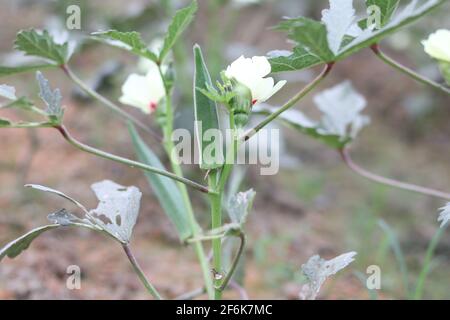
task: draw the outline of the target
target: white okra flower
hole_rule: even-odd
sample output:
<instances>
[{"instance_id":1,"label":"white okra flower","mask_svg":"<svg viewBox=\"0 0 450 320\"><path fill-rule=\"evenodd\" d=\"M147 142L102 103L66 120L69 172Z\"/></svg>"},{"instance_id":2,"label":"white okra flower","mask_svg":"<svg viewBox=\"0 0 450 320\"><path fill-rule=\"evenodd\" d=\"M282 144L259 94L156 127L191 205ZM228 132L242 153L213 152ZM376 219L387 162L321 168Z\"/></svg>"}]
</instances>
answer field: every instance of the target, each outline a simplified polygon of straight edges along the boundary
<instances>
[{"instance_id":1,"label":"white okra flower","mask_svg":"<svg viewBox=\"0 0 450 320\"><path fill-rule=\"evenodd\" d=\"M279 81L276 85L272 77L265 78L271 71L271 66L267 58L263 56L255 56L251 58L247 58L241 56L227 67L225 72L225 76L231 79L234 79L245 86L251 91L252 99L252 104L261 103L266 101L282 88L286 84L286 80Z\"/></svg>"},{"instance_id":2,"label":"white okra flower","mask_svg":"<svg viewBox=\"0 0 450 320\"><path fill-rule=\"evenodd\" d=\"M118 99L121 103L136 107L140 109L145 113L152 113L157 108L158 104L165 96L165 91L164 84L157 66L153 63L148 66L147 75L130 74L122 87L122 96Z\"/></svg>"},{"instance_id":3,"label":"white okra flower","mask_svg":"<svg viewBox=\"0 0 450 320\"><path fill-rule=\"evenodd\" d=\"M450 63L450 30L440 29L430 35L427 40L422 41L424 48L425 52L433 58L442 61Z\"/></svg>"}]
</instances>

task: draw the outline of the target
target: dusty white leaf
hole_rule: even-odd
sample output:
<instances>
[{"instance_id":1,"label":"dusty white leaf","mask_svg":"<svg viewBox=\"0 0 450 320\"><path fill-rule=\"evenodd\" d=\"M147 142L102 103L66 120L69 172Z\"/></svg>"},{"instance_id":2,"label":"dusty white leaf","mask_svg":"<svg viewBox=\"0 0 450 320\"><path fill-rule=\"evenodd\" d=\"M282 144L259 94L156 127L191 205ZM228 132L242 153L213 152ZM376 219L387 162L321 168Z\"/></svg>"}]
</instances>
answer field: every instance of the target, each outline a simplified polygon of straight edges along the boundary
<instances>
[{"instance_id":1,"label":"dusty white leaf","mask_svg":"<svg viewBox=\"0 0 450 320\"><path fill-rule=\"evenodd\" d=\"M442 224L439 226L444 227L450 220L450 202L448 202L445 206L439 209L440 210L440 214L438 220Z\"/></svg>"},{"instance_id":2,"label":"dusty white leaf","mask_svg":"<svg viewBox=\"0 0 450 320\"><path fill-rule=\"evenodd\" d=\"M15 94L16 91L14 87L6 85L7 84L3 84L1 85L0 86L0 96L10 100L16 100L17 98Z\"/></svg>"},{"instance_id":3,"label":"dusty white leaf","mask_svg":"<svg viewBox=\"0 0 450 320\"><path fill-rule=\"evenodd\" d=\"M338 256L330 260L326 260L317 255L310 257L306 264L303 264L301 268L308 281L308 283L304 285L300 293L300 298L304 300L314 300L319 292L322 285L328 277L335 274L347 266L354 261L354 257L357 253L352 251Z\"/></svg>"},{"instance_id":4,"label":"dusty white leaf","mask_svg":"<svg viewBox=\"0 0 450 320\"><path fill-rule=\"evenodd\" d=\"M41 72L37 72L36 75L39 84L40 90L39 96L45 103L47 107L45 111L49 115L60 117L62 114L62 106L61 108L62 97L59 89L52 90L47 79L43 76Z\"/></svg>"},{"instance_id":5,"label":"dusty white leaf","mask_svg":"<svg viewBox=\"0 0 450 320\"><path fill-rule=\"evenodd\" d=\"M354 34L359 30L355 30L355 11L353 7L353 0L330 0L330 8L322 11L322 22L326 25L327 31L327 38L329 47L334 54L337 55L341 46L344 36L350 33Z\"/></svg>"},{"instance_id":6,"label":"dusty white leaf","mask_svg":"<svg viewBox=\"0 0 450 320\"><path fill-rule=\"evenodd\" d=\"M354 89L349 80L342 83L322 92L314 97L314 101L323 114L320 126L319 133L324 134L331 134L340 136L344 140L349 137L355 138L359 131L370 122L370 118L359 113L366 107L366 99Z\"/></svg>"},{"instance_id":7,"label":"dusty white leaf","mask_svg":"<svg viewBox=\"0 0 450 320\"><path fill-rule=\"evenodd\" d=\"M256 192L252 188L244 192L240 192L230 198L228 209L228 213L232 222L234 223L241 224L245 223L247 217L251 209Z\"/></svg>"},{"instance_id":8,"label":"dusty white leaf","mask_svg":"<svg viewBox=\"0 0 450 320\"><path fill-rule=\"evenodd\" d=\"M125 187L109 180L104 181L95 183L91 187L99 201L98 207L89 212L89 216L91 221L103 230L111 235L121 242L126 244L130 241L134 225L135 225L139 211L142 193L135 186Z\"/></svg>"}]
</instances>

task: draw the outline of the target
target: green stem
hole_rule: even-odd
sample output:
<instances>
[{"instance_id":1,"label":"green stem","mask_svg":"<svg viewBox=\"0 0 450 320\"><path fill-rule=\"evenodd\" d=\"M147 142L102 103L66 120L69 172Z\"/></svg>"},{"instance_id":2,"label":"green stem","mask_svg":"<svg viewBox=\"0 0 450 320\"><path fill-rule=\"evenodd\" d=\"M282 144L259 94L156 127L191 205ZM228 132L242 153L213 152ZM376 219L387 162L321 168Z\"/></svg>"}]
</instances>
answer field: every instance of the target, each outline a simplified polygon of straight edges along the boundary
<instances>
[{"instance_id":1,"label":"green stem","mask_svg":"<svg viewBox=\"0 0 450 320\"><path fill-rule=\"evenodd\" d=\"M217 238L212 240L213 259L213 265L215 276L214 283L215 288L214 293L214 298L219 301L222 297L222 293L219 289L221 282L221 277L216 275L221 275L222 269L221 260L222 251L222 247L221 238ZM217 194L210 194L211 216L211 227L213 230L221 227L222 223L222 204L223 192L219 190ZM213 169L208 176L209 186L211 188L216 188L217 184L217 171Z\"/></svg>"},{"instance_id":2,"label":"green stem","mask_svg":"<svg viewBox=\"0 0 450 320\"><path fill-rule=\"evenodd\" d=\"M171 94L165 82L163 73L160 66L158 66L159 71L164 83L166 98L166 122L163 128L164 134L164 146L170 161L173 172L179 177L183 177L183 173L180 166L172 154L174 147L172 138L173 128L173 113L171 101ZM201 242L194 242L193 245L195 252L199 261L203 276L206 291L210 299L213 299L214 295L213 288L213 283L210 270L210 266ZM194 238L198 236L200 229L196 220L192 206L186 186L182 183L178 183L179 189L181 193L185 206L187 210L188 220L192 231L192 235Z\"/></svg>"},{"instance_id":3,"label":"green stem","mask_svg":"<svg viewBox=\"0 0 450 320\"><path fill-rule=\"evenodd\" d=\"M393 187L426 195L444 199L446 200L450 200L450 194L437 190L408 183L384 177L370 172L353 162L348 150L349 149L345 148L339 151L342 159L349 168L356 173L368 179L388 186Z\"/></svg>"},{"instance_id":4,"label":"green stem","mask_svg":"<svg viewBox=\"0 0 450 320\"><path fill-rule=\"evenodd\" d=\"M294 96L275 112L271 114L265 119L253 128L247 131L239 140L247 141L249 139L264 127L271 122L276 119L279 115L293 106L315 88L329 73L333 67L334 63L328 63L319 75L315 79L302 89Z\"/></svg>"},{"instance_id":5,"label":"green stem","mask_svg":"<svg viewBox=\"0 0 450 320\"><path fill-rule=\"evenodd\" d=\"M157 141L161 141L161 137L156 133L152 131L149 127L142 122L131 115L115 104L92 89L87 85L79 78L77 77L68 65L64 65L60 67L68 77L76 84L86 93L92 98L97 100L114 112L123 118L134 123L138 127L145 131L155 138Z\"/></svg>"},{"instance_id":6,"label":"green stem","mask_svg":"<svg viewBox=\"0 0 450 320\"><path fill-rule=\"evenodd\" d=\"M445 226L440 227L433 237L427 249L426 253L425 258L421 272L417 281L416 287L413 298L416 300L420 300L422 298L424 285L426 279L431 267L431 263L434 255L435 250L439 242L447 228L448 224Z\"/></svg>"},{"instance_id":7,"label":"green stem","mask_svg":"<svg viewBox=\"0 0 450 320\"><path fill-rule=\"evenodd\" d=\"M149 282L141 268L138 263L130 248L128 244L122 244L123 248L129 260L132 265L135 272L138 276L141 281L150 294L156 299L158 300L162 300L163 299L159 293L153 285Z\"/></svg>"},{"instance_id":8,"label":"green stem","mask_svg":"<svg viewBox=\"0 0 450 320\"><path fill-rule=\"evenodd\" d=\"M132 160L111 154L107 152L94 148L83 143L77 140L73 137L71 135L63 125L55 127L70 144L79 149L83 151L100 157L127 165L131 167L135 167L140 169L146 171L164 176L190 186L199 191L206 193L210 193L210 191L207 187L185 178L177 175L173 173L163 170Z\"/></svg>"},{"instance_id":9,"label":"green stem","mask_svg":"<svg viewBox=\"0 0 450 320\"><path fill-rule=\"evenodd\" d=\"M238 236L240 239L240 245L237 253L232 263L231 267L221 285L219 289L219 290L224 291L228 285L239 263L241 257L243 253L246 241L246 239L245 234L241 231Z\"/></svg>"},{"instance_id":10,"label":"green stem","mask_svg":"<svg viewBox=\"0 0 450 320\"><path fill-rule=\"evenodd\" d=\"M450 94L450 88L431 80L404 66L387 55L381 50L379 44L374 44L371 48L378 58L380 58L383 62L405 74L417 81L423 84L428 85L445 93Z\"/></svg>"}]
</instances>

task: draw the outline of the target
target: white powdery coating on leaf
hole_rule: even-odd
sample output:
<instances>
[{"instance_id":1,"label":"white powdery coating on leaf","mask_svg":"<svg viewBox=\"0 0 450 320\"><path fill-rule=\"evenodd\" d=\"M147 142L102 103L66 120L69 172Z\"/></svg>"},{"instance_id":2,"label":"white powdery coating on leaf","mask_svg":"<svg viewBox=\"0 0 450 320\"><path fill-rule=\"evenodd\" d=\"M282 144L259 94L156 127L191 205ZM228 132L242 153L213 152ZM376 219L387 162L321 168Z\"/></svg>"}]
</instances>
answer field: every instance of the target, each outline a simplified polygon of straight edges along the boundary
<instances>
[{"instance_id":1,"label":"white powdery coating on leaf","mask_svg":"<svg viewBox=\"0 0 450 320\"><path fill-rule=\"evenodd\" d=\"M16 91L14 87L3 84L4 85L0 85L0 96L10 100L15 100L17 99L15 93Z\"/></svg>"},{"instance_id":2,"label":"white powdery coating on leaf","mask_svg":"<svg viewBox=\"0 0 450 320\"><path fill-rule=\"evenodd\" d=\"M99 201L98 207L89 212L89 216L93 221L97 225L123 243L128 243L131 238L132 232L138 216L140 207L140 202L142 194L138 188L133 186L125 187L109 180L95 183L91 187Z\"/></svg>"},{"instance_id":3,"label":"white powdery coating on leaf","mask_svg":"<svg viewBox=\"0 0 450 320\"><path fill-rule=\"evenodd\" d=\"M322 285L328 277L335 274L347 266L354 261L354 257L357 253L352 251L336 257L330 260L326 260L317 255L313 256L301 267L302 271L310 283L304 285L300 293L300 298L304 300L314 300L319 292Z\"/></svg>"},{"instance_id":4,"label":"white powdery coating on leaf","mask_svg":"<svg viewBox=\"0 0 450 320\"><path fill-rule=\"evenodd\" d=\"M342 41L345 35L348 34L352 26L351 32L354 33L355 31L354 20L355 22L355 11L353 7L353 0L330 0L330 9L326 9L322 11L322 20L326 26L327 30L327 36L328 44L332 52L337 55L341 46Z\"/></svg>"},{"instance_id":5,"label":"white powdery coating on leaf","mask_svg":"<svg viewBox=\"0 0 450 320\"><path fill-rule=\"evenodd\" d=\"M253 189L246 190L248 191L238 193L230 199L230 202L228 208L229 216L233 223L244 224L250 210L256 193Z\"/></svg>"},{"instance_id":6,"label":"white powdery coating on leaf","mask_svg":"<svg viewBox=\"0 0 450 320\"><path fill-rule=\"evenodd\" d=\"M355 138L359 131L370 122L369 118L360 114L361 111L366 107L366 99L354 89L350 81L346 81L338 85L322 92L314 97L314 101L318 107L324 114L321 123L321 128L318 133L337 135L344 139L350 137Z\"/></svg>"},{"instance_id":7,"label":"white powdery coating on leaf","mask_svg":"<svg viewBox=\"0 0 450 320\"><path fill-rule=\"evenodd\" d=\"M439 209L440 210L440 214L438 220L442 224L439 226L444 227L450 220L450 202L448 202L445 206Z\"/></svg>"}]
</instances>

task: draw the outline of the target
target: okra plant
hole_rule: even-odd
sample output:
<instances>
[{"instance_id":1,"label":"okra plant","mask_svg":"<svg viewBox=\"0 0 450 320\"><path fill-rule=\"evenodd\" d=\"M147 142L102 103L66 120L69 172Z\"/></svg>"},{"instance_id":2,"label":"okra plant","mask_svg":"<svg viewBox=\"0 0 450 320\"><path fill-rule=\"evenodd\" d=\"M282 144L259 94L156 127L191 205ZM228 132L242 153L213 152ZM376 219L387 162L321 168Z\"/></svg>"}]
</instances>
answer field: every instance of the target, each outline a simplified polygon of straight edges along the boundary
<instances>
[{"instance_id":1,"label":"okra plant","mask_svg":"<svg viewBox=\"0 0 450 320\"><path fill-rule=\"evenodd\" d=\"M353 0L329 0L329 8L323 9L321 21L305 17L286 18L274 28L285 34L292 45L291 51L278 50L252 57L241 56L216 74L209 74L207 58L198 44L192 44L192 68L194 72L192 83L193 100L190 107L195 117L195 147L184 147L188 139L173 125L178 110L173 103L174 90L183 82L177 80L176 66L178 62L172 52L195 17L199 5L194 1L174 14L165 35L148 43L138 32L115 30L99 31L88 35L93 41L124 50L139 58L138 72L129 75L123 84L118 102L108 99L81 80L70 66L70 60L77 51L77 44L68 40L62 41L46 30L22 30L17 35L14 48L40 62L17 66L0 66L0 77L33 71L39 85L41 102L31 100L6 84L0 85L1 109L21 109L37 119L32 121L14 121L0 118L0 128L51 128L71 145L81 151L142 171L183 245L193 247L205 282L199 289L181 296L188 299L205 293L210 299L221 299L224 291L238 289L246 297L245 289L233 277L246 247L245 226L256 194L252 189L239 192L228 185L237 161L251 151L246 146L262 135L271 123L276 121L335 150L354 173L378 183L450 201L450 193L416 185L377 175L361 167L352 160L350 148L361 129L370 123L369 117L363 114L367 101L348 80L316 94L313 100L322 116L314 120L294 108L332 72L335 65L361 50L371 50L377 59L405 75L448 96L450 91L450 31L442 29L432 33L423 43L424 50L439 66L446 84L433 81L402 65L384 53L379 44L383 39L438 9L446 0L360 0L366 5L362 12L355 11ZM14 258L28 248L33 240L43 233L57 228L80 227L104 234L121 245L135 272L149 293L156 299L165 299L141 269L130 248L133 228L139 215L141 192L134 186L126 187L106 179L91 186L99 202L96 209L86 209L81 200L49 187L31 184L26 186L57 195L74 204L80 211L78 215L61 208L47 216L51 223L34 229L0 249L0 261L6 257ZM136 160L125 158L85 144L72 135L64 122L63 99L59 89L54 89L42 72L49 69L59 69L84 92L124 120L136 153ZM315 299L325 279L351 263L356 253L350 252L327 261L316 255L301 267L308 281L299 296L306 299ZM273 79L277 74L317 67L322 68L317 76L282 105L272 106L267 102L286 85L287 81ZM200 225L190 190L205 194L210 206L210 225ZM230 238L239 239L239 245L229 264L224 263L223 244ZM194 181L185 177L182 165L194 161L205 180ZM154 123L154 127L130 114L119 103L140 109ZM442 208L440 218L443 227L450 219L450 202ZM169 159L167 167L154 151L160 147ZM190 57L191 52L184 52L183 56ZM211 248L211 256L207 254L206 248Z\"/></svg>"}]
</instances>

